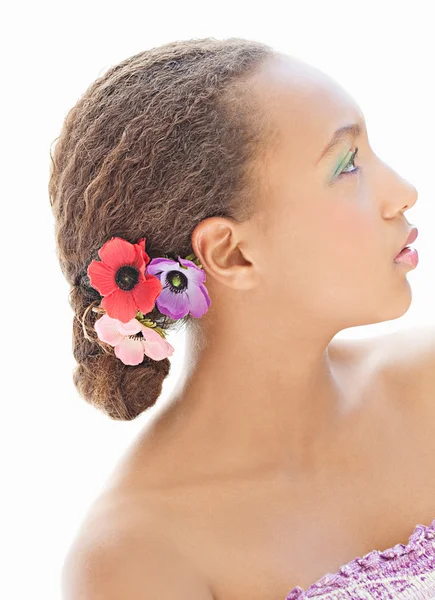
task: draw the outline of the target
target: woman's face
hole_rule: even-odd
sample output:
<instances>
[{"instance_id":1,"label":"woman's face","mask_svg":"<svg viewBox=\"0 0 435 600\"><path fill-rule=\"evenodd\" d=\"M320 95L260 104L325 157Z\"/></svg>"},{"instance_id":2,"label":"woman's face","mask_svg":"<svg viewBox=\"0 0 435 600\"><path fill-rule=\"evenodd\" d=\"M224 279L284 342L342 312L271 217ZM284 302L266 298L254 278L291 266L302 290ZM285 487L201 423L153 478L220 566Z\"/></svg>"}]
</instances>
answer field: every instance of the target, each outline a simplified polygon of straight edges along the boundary
<instances>
[{"instance_id":1,"label":"woman's face","mask_svg":"<svg viewBox=\"0 0 435 600\"><path fill-rule=\"evenodd\" d=\"M280 142L270 154L264 167L268 191L262 202L260 211L251 222L255 239L255 258L264 275L267 292L274 305L274 311L282 309L283 317L297 314L313 323L331 321L339 329L399 318L408 308L412 297L406 275L409 269L392 261L405 243L410 226L403 213L415 204L417 197L416 189L379 158L371 148L363 115L351 97L335 82L318 70L294 59L282 56L266 64L256 77L256 86L273 126L279 133ZM335 131L345 126L353 126L327 153L323 154Z\"/></svg>"}]
</instances>

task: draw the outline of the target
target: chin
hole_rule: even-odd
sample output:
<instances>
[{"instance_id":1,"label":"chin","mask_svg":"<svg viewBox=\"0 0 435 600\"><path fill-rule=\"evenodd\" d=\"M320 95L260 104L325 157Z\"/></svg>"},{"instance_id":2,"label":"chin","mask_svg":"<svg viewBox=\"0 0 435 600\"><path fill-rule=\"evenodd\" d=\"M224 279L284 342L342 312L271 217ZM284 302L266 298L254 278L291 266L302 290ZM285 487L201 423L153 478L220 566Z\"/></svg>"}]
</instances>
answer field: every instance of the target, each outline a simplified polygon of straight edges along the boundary
<instances>
[{"instance_id":1,"label":"chin","mask_svg":"<svg viewBox=\"0 0 435 600\"><path fill-rule=\"evenodd\" d=\"M396 289L399 286L395 286L392 294L385 301L385 305L381 308L382 318L375 322L380 322L398 319L407 313L412 303L412 288L405 276L400 284L400 289Z\"/></svg>"}]
</instances>

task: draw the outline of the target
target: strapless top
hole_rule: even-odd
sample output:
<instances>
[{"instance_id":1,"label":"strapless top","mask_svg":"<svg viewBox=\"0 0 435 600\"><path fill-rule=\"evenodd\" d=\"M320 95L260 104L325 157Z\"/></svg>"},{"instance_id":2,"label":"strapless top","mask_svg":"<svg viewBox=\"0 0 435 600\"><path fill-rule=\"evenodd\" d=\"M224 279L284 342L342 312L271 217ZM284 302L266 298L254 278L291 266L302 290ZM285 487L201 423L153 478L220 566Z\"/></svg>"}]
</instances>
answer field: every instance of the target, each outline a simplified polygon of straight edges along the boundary
<instances>
[{"instance_id":1,"label":"strapless top","mask_svg":"<svg viewBox=\"0 0 435 600\"><path fill-rule=\"evenodd\" d=\"M289 593L285 600L302 600L310 598L315 598L323 600L424 600L435 599L435 518L429 526L417 524L406 545L400 543L384 551L373 550L362 557L358 557L343 566L335 574L328 573L305 590L299 586L294 587Z\"/></svg>"}]
</instances>

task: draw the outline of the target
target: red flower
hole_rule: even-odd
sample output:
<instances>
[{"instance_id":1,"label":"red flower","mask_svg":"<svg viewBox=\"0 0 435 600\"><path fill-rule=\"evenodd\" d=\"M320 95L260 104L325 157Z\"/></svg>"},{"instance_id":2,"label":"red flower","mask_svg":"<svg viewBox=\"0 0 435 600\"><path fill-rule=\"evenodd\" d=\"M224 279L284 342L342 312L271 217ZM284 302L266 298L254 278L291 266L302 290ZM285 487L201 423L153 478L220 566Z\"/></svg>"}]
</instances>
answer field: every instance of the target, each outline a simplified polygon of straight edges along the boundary
<instances>
[{"instance_id":1,"label":"red flower","mask_svg":"<svg viewBox=\"0 0 435 600\"><path fill-rule=\"evenodd\" d=\"M138 310L145 314L151 311L154 307L156 299L162 290L162 284L158 278L145 272L145 268L150 259L145 250L145 238L139 239L137 243L133 244L120 237L112 237L97 251L101 261L93 260L88 267L87 271L91 286L104 296L101 305L110 317L118 319L124 324L136 316Z\"/></svg>"}]
</instances>

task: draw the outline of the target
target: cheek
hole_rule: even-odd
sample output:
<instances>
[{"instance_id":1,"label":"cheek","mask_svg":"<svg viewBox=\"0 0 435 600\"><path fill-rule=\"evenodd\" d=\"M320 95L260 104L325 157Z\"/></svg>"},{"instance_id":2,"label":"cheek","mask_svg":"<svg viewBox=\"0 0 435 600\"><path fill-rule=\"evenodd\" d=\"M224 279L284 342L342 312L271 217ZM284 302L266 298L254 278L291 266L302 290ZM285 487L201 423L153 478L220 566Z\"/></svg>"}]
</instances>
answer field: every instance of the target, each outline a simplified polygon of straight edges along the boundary
<instances>
[{"instance_id":1,"label":"cheek","mask_svg":"<svg viewBox=\"0 0 435 600\"><path fill-rule=\"evenodd\" d=\"M316 273L316 282L319 292L319 296L331 308L335 305L339 311L343 311L343 315L349 310L351 314L355 309L376 305L380 294L388 284L390 265L384 249L379 243L379 218L370 208L368 204L356 205L341 207L336 212L332 211L325 215L323 233L317 231L319 238L323 235L324 246L318 249L318 265L323 265Z\"/></svg>"},{"instance_id":2,"label":"cheek","mask_svg":"<svg viewBox=\"0 0 435 600\"><path fill-rule=\"evenodd\" d=\"M329 227L329 231L334 233L330 240L329 244L330 252L338 258L339 262L355 261L356 257L360 256L375 249L375 236L376 228L374 225L373 216L366 211L363 211L351 206L336 212L335 214L331 213L325 221L325 229Z\"/></svg>"},{"instance_id":3,"label":"cheek","mask_svg":"<svg viewBox=\"0 0 435 600\"><path fill-rule=\"evenodd\" d=\"M302 250L305 257L309 256L314 261L321 259L331 261L337 265L356 260L355 257L363 251L374 246L374 238L373 215L361 209L357 202L352 200L343 202L339 200L334 206L325 207L314 214L306 214L301 216L301 226L295 233L297 248Z\"/></svg>"},{"instance_id":4,"label":"cheek","mask_svg":"<svg viewBox=\"0 0 435 600\"><path fill-rule=\"evenodd\" d=\"M374 272L379 258L379 249L376 245L375 235L376 231L373 216L357 207L340 203L339 207L309 216L301 217L301 227L294 232L289 254L293 260L288 263L291 274L289 281L298 282L300 295L305 298L309 297L314 304L324 301L337 301L338 305L355 300L370 287L370 281L375 282Z\"/></svg>"},{"instance_id":5,"label":"cheek","mask_svg":"<svg viewBox=\"0 0 435 600\"><path fill-rule=\"evenodd\" d=\"M375 207L366 194L350 192L343 185L343 192L328 196L312 190L299 197L297 202L289 202L278 217L275 213L267 246L269 263L279 264L286 277L280 284L281 293L293 295L297 292L303 297L316 295L319 299L323 295L335 297L357 297L361 290L375 286L380 278L386 276L381 263L384 250L379 248L379 216Z\"/></svg>"}]
</instances>

